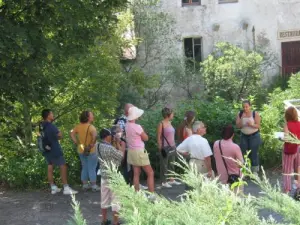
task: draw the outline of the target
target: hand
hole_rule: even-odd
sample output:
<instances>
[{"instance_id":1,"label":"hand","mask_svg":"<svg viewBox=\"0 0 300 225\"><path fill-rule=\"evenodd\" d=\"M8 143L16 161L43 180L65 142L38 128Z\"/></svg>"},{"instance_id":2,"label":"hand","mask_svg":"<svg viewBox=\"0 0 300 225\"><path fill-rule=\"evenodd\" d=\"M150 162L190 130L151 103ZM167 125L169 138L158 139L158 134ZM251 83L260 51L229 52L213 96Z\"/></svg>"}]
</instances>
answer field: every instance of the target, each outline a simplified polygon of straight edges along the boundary
<instances>
[{"instance_id":1,"label":"hand","mask_svg":"<svg viewBox=\"0 0 300 225\"><path fill-rule=\"evenodd\" d=\"M212 170L209 170L207 174L207 177L210 178L212 177Z\"/></svg>"},{"instance_id":2,"label":"hand","mask_svg":"<svg viewBox=\"0 0 300 225\"><path fill-rule=\"evenodd\" d=\"M252 127L254 124L253 122L249 121L247 123L248 126Z\"/></svg>"}]
</instances>

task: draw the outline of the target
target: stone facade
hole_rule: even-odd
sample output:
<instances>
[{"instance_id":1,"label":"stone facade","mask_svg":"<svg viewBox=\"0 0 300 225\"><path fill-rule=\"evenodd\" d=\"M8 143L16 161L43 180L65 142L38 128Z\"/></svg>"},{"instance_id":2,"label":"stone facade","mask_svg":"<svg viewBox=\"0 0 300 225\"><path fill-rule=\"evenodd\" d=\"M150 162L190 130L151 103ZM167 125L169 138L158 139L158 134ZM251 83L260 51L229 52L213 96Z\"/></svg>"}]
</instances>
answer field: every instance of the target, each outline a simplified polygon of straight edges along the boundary
<instances>
[{"instance_id":1,"label":"stone facade","mask_svg":"<svg viewBox=\"0 0 300 225\"><path fill-rule=\"evenodd\" d=\"M253 49L255 46L273 57L270 57L272 63L265 71L267 77L277 74L281 71L282 61L282 42L296 41L300 41L300 35L298 35L300 28L300 0L239 0L236 2L219 4L219 0L201 0L201 5L183 5L181 0L161 0L159 9L168 13L175 18L176 34L174 34L174 47L176 54L184 56L184 39L192 37L201 37L202 43L202 58L205 59L213 50L214 44L221 41L227 41L237 45L246 49ZM283 31L294 31L294 32L278 34Z\"/></svg>"}]
</instances>

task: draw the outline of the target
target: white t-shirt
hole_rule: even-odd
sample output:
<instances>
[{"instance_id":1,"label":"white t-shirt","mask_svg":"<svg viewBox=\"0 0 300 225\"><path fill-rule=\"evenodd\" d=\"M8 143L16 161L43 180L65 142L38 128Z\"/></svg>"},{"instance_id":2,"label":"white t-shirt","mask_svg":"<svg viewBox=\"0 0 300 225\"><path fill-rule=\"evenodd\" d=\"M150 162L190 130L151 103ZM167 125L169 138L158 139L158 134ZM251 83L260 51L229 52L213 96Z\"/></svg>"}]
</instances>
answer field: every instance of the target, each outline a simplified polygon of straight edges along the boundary
<instances>
[{"instance_id":1,"label":"white t-shirt","mask_svg":"<svg viewBox=\"0 0 300 225\"><path fill-rule=\"evenodd\" d=\"M207 157L212 155L212 151L210 146L207 140L201 136L196 134L193 134L193 135L187 138L177 147L177 151L180 152L186 152L190 153L191 158L193 158L203 160Z\"/></svg>"}]
</instances>

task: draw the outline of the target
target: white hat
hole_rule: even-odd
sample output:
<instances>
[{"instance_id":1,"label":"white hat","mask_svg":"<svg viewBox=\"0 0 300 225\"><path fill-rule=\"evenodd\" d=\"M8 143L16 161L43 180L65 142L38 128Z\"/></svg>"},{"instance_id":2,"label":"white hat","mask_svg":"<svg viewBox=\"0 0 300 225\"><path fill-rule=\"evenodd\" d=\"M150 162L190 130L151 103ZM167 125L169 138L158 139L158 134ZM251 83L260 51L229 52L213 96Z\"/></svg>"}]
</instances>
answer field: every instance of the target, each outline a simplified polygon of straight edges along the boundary
<instances>
[{"instance_id":1,"label":"white hat","mask_svg":"<svg viewBox=\"0 0 300 225\"><path fill-rule=\"evenodd\" d=\"M142 116L144 112L145 111L134 106L132 107L130 107L128 111L127 121L128 120L130 121L135 120Z\"/></svg>"}]
</instances>

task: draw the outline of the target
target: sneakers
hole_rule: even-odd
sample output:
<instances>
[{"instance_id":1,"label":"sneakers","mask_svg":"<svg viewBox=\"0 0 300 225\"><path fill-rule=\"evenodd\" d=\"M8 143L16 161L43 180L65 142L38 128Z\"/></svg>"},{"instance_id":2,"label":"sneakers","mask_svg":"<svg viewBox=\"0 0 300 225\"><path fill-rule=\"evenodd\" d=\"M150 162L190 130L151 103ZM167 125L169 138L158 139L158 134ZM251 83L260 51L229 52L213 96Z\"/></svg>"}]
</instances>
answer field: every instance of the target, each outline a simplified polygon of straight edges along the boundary
<instances>
[{"instance_id":1,"label":"sneakers","mask_svg":"<svg viewBox=\"0 0 300 225\"><path fill-rule=\"evenodd\" d=\"M181 183L175 180L171 181L169 181L168 184L173 185L181 185Z\"/></svg>"},{"instance_id":2,"label":"sneakers","mask_svg":"<svg viewBox=\"0 0 300 225\"><path fill-rule=\"evenodd\" d=\"M66 187L64 187L63 194L66 195L71 195L76 194L79 192L74 190L70 187L68 186Z\"/></svg>"},{"instance_id":3,"label":"sneakers","mask_svg":"<svg viewBox=\"0 0 300 225\"><path fill-rule=\"evenodd\" d=\"M93 185L91 188L93 192L96 192L101 190L101 188L97 185Z\"/></svg>"},{"instance_id":4,"label":"sneakers","mask_svg":"<svg viewBox=\"0 0 300 225\"><path fill-rule=\"evenodd\" d=\"M147 186L144 186L140 184L140 189L145 190L149 189L148 188Z\"/></svg>"},{"instance_id":5,"label":"sneakers","mask_svg":"<svg viewBox=\"0 0 300 225\"><path fill-rule=\"evenodd\" d=\"M53 194L53 195L60 192L62 190L56 186L52 186L51 189L51 194Z\"/></svg>"},{"instance_id":6,"label":"sneakers","mask_svg":"<svg viewBox=\"0 0 300 225\"><path fill-rule=\"evenodd\" d=\"M89 184L84 184L82 187L83 192L84 191L89 191L87 190L91 189L91 185Z\"/></svg>"},{"instance_id":7,"label":"sneakers","mask_svg":"<svg viewBox=\"0 0 300 225\"><path fill-rule=\"evenodd\" d=\"M168 188L172 188L172 186L167 182L163 183L162 182L162 187Z\"/></svg>"}]
</instances>

